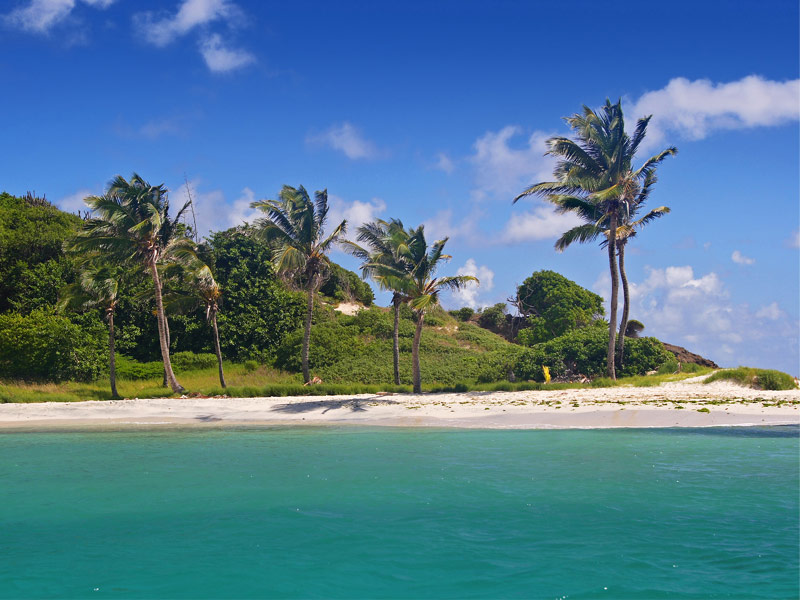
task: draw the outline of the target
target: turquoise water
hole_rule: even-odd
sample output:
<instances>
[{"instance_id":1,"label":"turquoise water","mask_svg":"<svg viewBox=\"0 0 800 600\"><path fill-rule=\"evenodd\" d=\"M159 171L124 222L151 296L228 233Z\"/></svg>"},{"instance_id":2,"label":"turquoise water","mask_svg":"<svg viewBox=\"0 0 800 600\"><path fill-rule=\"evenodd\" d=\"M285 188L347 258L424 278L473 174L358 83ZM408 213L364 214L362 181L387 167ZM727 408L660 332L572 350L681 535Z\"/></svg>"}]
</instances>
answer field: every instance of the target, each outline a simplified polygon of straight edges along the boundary
<instances>
[{"instance_id":1,"label":"turquoise water","mask_svg":"<svg viewBox=\"0 0 800 600\"><path fill-rule=\"evenodd\" d=\"M85 433L15 433L0 435L0 597L185 598L287 597L548 598L787 598L798 597L798 428L726 428L679 430L553 431L436 431L339 428L274 429Z\"/></svg>"}]
</instances>

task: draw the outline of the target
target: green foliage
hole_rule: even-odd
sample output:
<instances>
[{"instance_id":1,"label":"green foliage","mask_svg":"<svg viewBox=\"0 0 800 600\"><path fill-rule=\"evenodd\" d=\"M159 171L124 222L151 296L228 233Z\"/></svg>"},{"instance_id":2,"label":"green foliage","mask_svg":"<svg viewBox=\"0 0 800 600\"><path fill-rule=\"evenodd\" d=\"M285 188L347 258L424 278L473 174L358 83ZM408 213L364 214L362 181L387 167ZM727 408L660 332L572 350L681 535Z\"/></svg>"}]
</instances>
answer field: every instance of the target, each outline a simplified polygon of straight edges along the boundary
<instances>
[{"instance_id":1,"label":"green foliage","mask_svg":"<svg viewBox=\"0 0 800 600\"><path fill-rule=\"evenodd\" d=\"M374 303L374 295L372 289L368 283L364 281L355 273L345 269L335 263L331 263L329 276L320 289L320 293L341 302L356 302L369 307Z\"/></svg>"},{"instance_id":2,"label":"green foliage","mask_svg":"<svg viewBox=\"0 0 800 600\"><path fill-rule=\"evenodd\" d=\"M507 308L505 303L498 303L493 306L484 308L478 318L479 325L487 329L496 330L501 329L505 326L506 320L506 312Z\"/></svg>"},{"instance_id":3,"label":"green foliage","mask_svg":"<svg viewBox=\"0 0 800 600\"><path fill-rule=\"evenodd\" d=\"M210 368L218 366L217 358L215 354L209 353L196 353L188 351L174 353L171 357L171 360L174 368L179 371L189 371Z\"/></svg>"},{"instance_id":4,"label":"green foliage","mask_svg":"<svg viewBox=\"0 0 800 600\"><path fill-rule=\"evenodd\" d=\"M163 361L156 361L140 362L123 355L117 355L116 368L118 379L132 381L161 379L163 372ZM171 361L176 374L218 367L215 354L205 353L196 353L186 351L176 353L171 356Z\"/></svg>"},{"instance_id":5,"label":"green foliage","mask_svg":"<svg viewBox=\"0 0 800 600\"><path fill-rule=\"evenodd\" d=\"M518 378L544 381L542 366L548 366L554 379L569 379L581 376L592 378L601 375L605 369L605 362L608 343L608 333L599 327L589 327L575 330L550 341L538 344L526 350L519 355L514 371ZM625 364L619 375L640 375L657 368L666 361L670 360L673 355L663 348L663 344L655 338L630 339L625 348Z\"/></svg>"},{"instance_id":6,"label":"green foliage","mask_svg":"<svg viewBox=\"0 0 800 600\"><path fill-rule=\"evenodd\" d=\"M470 307L463 307L456 310L449 311L452 316L458 320L466 322L470 320L475 313L475 311Z\"/></svg>"},{"instance_id":7,"label":"green foliage","mask_svg":"<svg viewBox=\"0 0 800 600\"><path fill-rule=\"evenodd\" d=\"M677 359L673 358L669 359L663 363L658 368L658 374L668 374L677 372L679 368L679 364Z\"/></svg>"},{"instance_id":8,"label":"green foliage","mask_svg":"<svg viewBox=\"0 0 800 600\"><path fill-rule=\"evenodd\" d=\"M529 327L521 331L518 340L524 345L531 346L563 335L571 330L587 326L603 315L602 298L559 274L548 270L535 272L517 288L517 301L520 312L528 318Z\"/></svg>"},{"instance_id":9,"label":"green foliage","mask_svg":"<svg viewBox=\"0 0 800 600\"><path fill-rule=\"evenodd\" d=\"M791 390L798 389L792 376L776 370L770 370L747 367L739 367L734 369L727 369L716 372L703 381L707 384L715 381L726 380L733 381L745 386L765 390Z\"/></svg>"},{"instance_id":10,"label":"green foliage","mask_svg":"<svg viewBox=\"0 0 800 600\"><path fill-rule=\"evenodd\" d=\"M0 315L0 378L33 381L91 381L99 377L106 366L107 357L105 346L107 338L104 327L99 320L85 322L82 327L72 323L68 318L37 310L27 315L15 313Z\"/></svg>"}]
</instances>

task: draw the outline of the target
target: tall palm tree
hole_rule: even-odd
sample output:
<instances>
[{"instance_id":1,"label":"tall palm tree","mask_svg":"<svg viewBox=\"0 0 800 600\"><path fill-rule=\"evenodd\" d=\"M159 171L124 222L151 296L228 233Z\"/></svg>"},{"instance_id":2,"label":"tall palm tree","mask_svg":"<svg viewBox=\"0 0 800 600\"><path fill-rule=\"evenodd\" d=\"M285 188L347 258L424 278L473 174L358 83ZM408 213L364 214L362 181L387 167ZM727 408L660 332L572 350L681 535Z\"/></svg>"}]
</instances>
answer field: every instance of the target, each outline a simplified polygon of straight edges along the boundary
<instances>
[{"instance_id":1,"label":"tall palm tree","mask_svg":"<svg viewBox=\"0 0 800 600\"><path fill-rule=\"evenodd\" d=\"M301 283L307 291L307 307L302 352L302 370L305 383L310 382L309 363L309 348L314 298L318 290L329 274L330 262L327 254L331 248L346 232L346 220L340 222L326 238L325 227L328 211L327 189L315 192L313 202L302 185L297 189L284 185L277 200L264 200L253 202L250 207L259 209L266 215L255 222L255 232L273 247L273 261L278 271Z\"/></svg>"},{"instance_id":2,"label":"tall palm tree","mask_svg":"<svg viewBox=\"0 0 800 600\"><path fill-rule=\"evenodd\" d=\"M219 310L219 305L222 295L222 289L216 281L209 266L199 258L194 250L187 247L176 253L180 263L179 269L176 275L181 281L169 293L166 298L166 308L178 312L187 312L200 307L204 307L206 320L213 328L215 353L218 361L219 380L222 388L227 388L224 375L217 317Z\"/></svg>"},{"instance_id":3,"label":"tall palm tree","mask_svg":"<svg viewBox=\"0 0 800 600\"><path fill-rule=\"evenodd\" d=\"M191 240L183 235L179 219L190 203L185 203L173 219L169 213L170 207L166 188L162 185L153 186L135 172L129 181L118 175L110 183L104 196L92 196L85 199L92 212L92 217L84 222L82 227L69 244L72 250L78 252L98 252L112 265L136 264L147 270L152 278L161 353L167 380L173 392L180 393L185 391L175 377L170 361L167 325L162 296L162 285L158 271L158 265L169 259L175 250L192 244Z\"/></svg>"},{"instance_id":4,"label":"tall palm tree","mask_svg":"<svg viewBox=\"0 0 800 600\"><path fill-rule=\"evenodd\" d=\"M560 212L574 211L581 214L587 204L593 205L594 214L601 216L598 220L572 230L570 241L590 241L594 224L604 224L608 231L615 232L622 223L620 216L628 213L648 176L652 176L657 165L678 150L671 147L649 158L636 170L633 166L634 157L645 136L650 116L638 120L634 133L629 137L625 130L621 101L614 104L607 100L602 110L597 112L584 105L582 114L576 114L565 119L575 134L575 140L559 136L548 139L548 154L560 157L554 171L555 181L534 184L517 196L514 203L523 197L533 195L543 196L555 204ZM615 363L617 311L619 280L617 257L617 235L609 235L607 246L612 292L611 291L607 369L609 377L616 380Z\"/></svg>"},{"instance_id":5,"label":"tall palm tree","mask_svg":"<svg viewBox=\"0 0 800 600\"><path fill-rule=\"evenodd\" d=\"M362 225L358 229L357 240L367 247L346 239L341 243L344 250L363 261L361 268L363 278L370 277L384 290L392 291L392 303L394 316L393 329L393 358L394 384L400 385L399 358L399 315L404 293L408 287L409 279L408 275L413 265L408 257L407 244L412 231L406 231L401 220L393 219L389 222L380 220ZM381 265L393 268L391 274L380 270Z\"/></svg>"},{"instance_id":6,"label":"tall palm tree","mask_svg":"<svg viewBox=\"0 0 800 600\"><path fill-rule=\"evenodd\" d=\"M109 264L101 264L96 255L83 261L79 266L80 272L76 282L67 286L62 290L58 304L59 311L68 308L80 310L98 308L102 311L109 328L109 368L111 393L113 398L119 398L116 386L115 351L115 335L114 318L119 299L119 283L123 272L118 266Z\"/></svg>"},{"instance_id":7,"label":"tall palm tree","mask_svg":"<svg viewBox=\"0 0 800 600\"><path fill-rule=\"evenodd\" d=\"M435 273L441 262L449 260L451 256L444 254L443 250L448 238L437 241L429 248L424 235L424 225L408 231L408 239L401 252L402 257L410 266L409 270L392 265L377 263L367 266L380 277L403 279L407 279L407 283L403 286L403 299L413 310L417 320L412 350L413 393L421 393L421 379L419 349L425 314L439 303L439 295L442 290L458 290L471 281L479 283L477 277L464 275L447 277L435 277Z\"/></svg>"}]
</instances>

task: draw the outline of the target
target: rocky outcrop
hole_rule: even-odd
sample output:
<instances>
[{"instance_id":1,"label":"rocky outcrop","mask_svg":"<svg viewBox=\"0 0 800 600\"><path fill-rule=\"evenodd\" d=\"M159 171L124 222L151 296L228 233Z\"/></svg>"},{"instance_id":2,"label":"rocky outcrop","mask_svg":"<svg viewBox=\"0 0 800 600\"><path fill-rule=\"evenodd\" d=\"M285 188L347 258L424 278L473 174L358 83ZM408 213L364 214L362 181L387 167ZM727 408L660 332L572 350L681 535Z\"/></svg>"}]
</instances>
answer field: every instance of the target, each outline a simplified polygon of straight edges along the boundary
<instances>
[{"instance_id":1,"label":"rocky outcrop","mask_svg":"<svg viewBox=\"0 0 800 600\"><path fill-rule=\"evenodd\" d=\"M669 351L674 354L679 363L693 363L702 366L717 369L720 367L712 361L701 356L688 351L685 348L666 343L663 343L664 347Z\"/></svg>"}]
</instances>

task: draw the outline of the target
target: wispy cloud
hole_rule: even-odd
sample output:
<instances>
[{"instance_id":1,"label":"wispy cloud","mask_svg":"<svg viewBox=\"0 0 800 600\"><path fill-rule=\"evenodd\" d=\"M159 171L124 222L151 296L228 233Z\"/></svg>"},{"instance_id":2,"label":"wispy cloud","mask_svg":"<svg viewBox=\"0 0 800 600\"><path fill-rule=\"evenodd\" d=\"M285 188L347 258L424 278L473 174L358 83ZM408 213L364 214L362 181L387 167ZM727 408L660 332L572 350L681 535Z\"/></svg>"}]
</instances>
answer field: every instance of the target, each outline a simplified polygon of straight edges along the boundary
<instances>
[{"instance_id":1,"label":"wispy cloud","mask_svg":"<svg viewBox=\"0 0 800 600\"><path fill-rule=\"evenodd\" d=\"M554 240L566 231L580 224L580 219L575 215L570 213L564 214L557 214L552 207L542 202L538 202L531 210L513 215L507 222L501 238L503 242L508 243L532 242L544 240Z\"/></svg>"},{"instance_id":2,"label":"wispy cloud","mask_svg":"<svg viewBox=\"0 0 800 600\"><path fill-rule=\"evenodd\" d=\"M1 18L8 26L35 33L47 33L58 24L63 22L69 17L76 5L76 0L31 0L26 4L22 4ZM115 0L81 0L85 4L97 8L104 9L111 5Z\"/></svg>"},{"instance_id":3,"label":"wispy cloud","mask_svg":"<svg viewBox=\"0 0 800 600\"><path fill-rule=\"evenodd\" d=\"M743 254L738 250L734 250L731 256L731 259L734 263L742 265L752 265L756 263L755 259L748 257Z\"/></svg>"},{"instance_id":4,"label":"wispy cloud","mask_svg":"<svg viewBox=\"0 0 800 600\"><path fill-rule=\"evenodd\" d=\"M452 159L449 158L447 154L441 152L437 154L437 159L434 167L448 174L452 174L455 169L455 164Z\"/></svg>"},{"instance_id":5,"label":"wispy cloud","mask_svg":"<svg viewBox=\"0 0 800 600\"><path fill-rule=\"evenodd\" d=\"M309 135L306 139L308 144L326 146L342 152L350 159L369 159L376 158L381 154L374 143L364 137L362 133L348 121L337 125L333 125L322 133Z\"/></svg>"},{"instance_id":6,"label":"wispy cloud","mask_svg":"<svg viewBox=\"0 0 800 600\"><path fill-rule=\"evenodd\" d=\"M61 198L54 203L62 210L67 212L76 213L89 210L84 201L86 197L98 194L98 192L86 188L82 188L74 193Z\"/></svg>"},{"instance_id":7,"label":"wispy cloud","mask_svg":"<svg viewBox=\"0 0 800 600\"><path fill-rule=\"evenodd\" d=\"M255 57L245 50L230 48L224 46L221 38L218 34L213 34L201 42L200 49L202 55L209 69L213 72L220 73L235 70L255 62Z\"/></svg>"},{"instance_id":8,"label":"wispy cloud","mask_svg":"<svg viewBox=\"0 0 800 600\"><path fill-rule=\"evenodd\" d=\"M640 98L626 107L626 112L632 119L653 114L645 142L648 148L661 144L668 132L673 132L684 138L691 140L703 139L715 130L738 129L777 125L800 119L800 79L781 81L768 80L755 74L732 82L716 83L707 79L691 80L684 78L673 78L664 88L643 94Z\"/></svg>"},{"instance_id":9,"label":"wispy cloud","mask_svg":"<svg viewBox=\"0 0 800 600\"><path fill-rule=\"evenodd\" d=\"M374 221L382 216L387 207L385 202L378 197L366 202L357 200L349 201L329 193L329 211L326 226L330 231L343 220L347 220L347 228L349 237L354 238L356 229L363 224Z\"/></svg>"}]
</instances>

